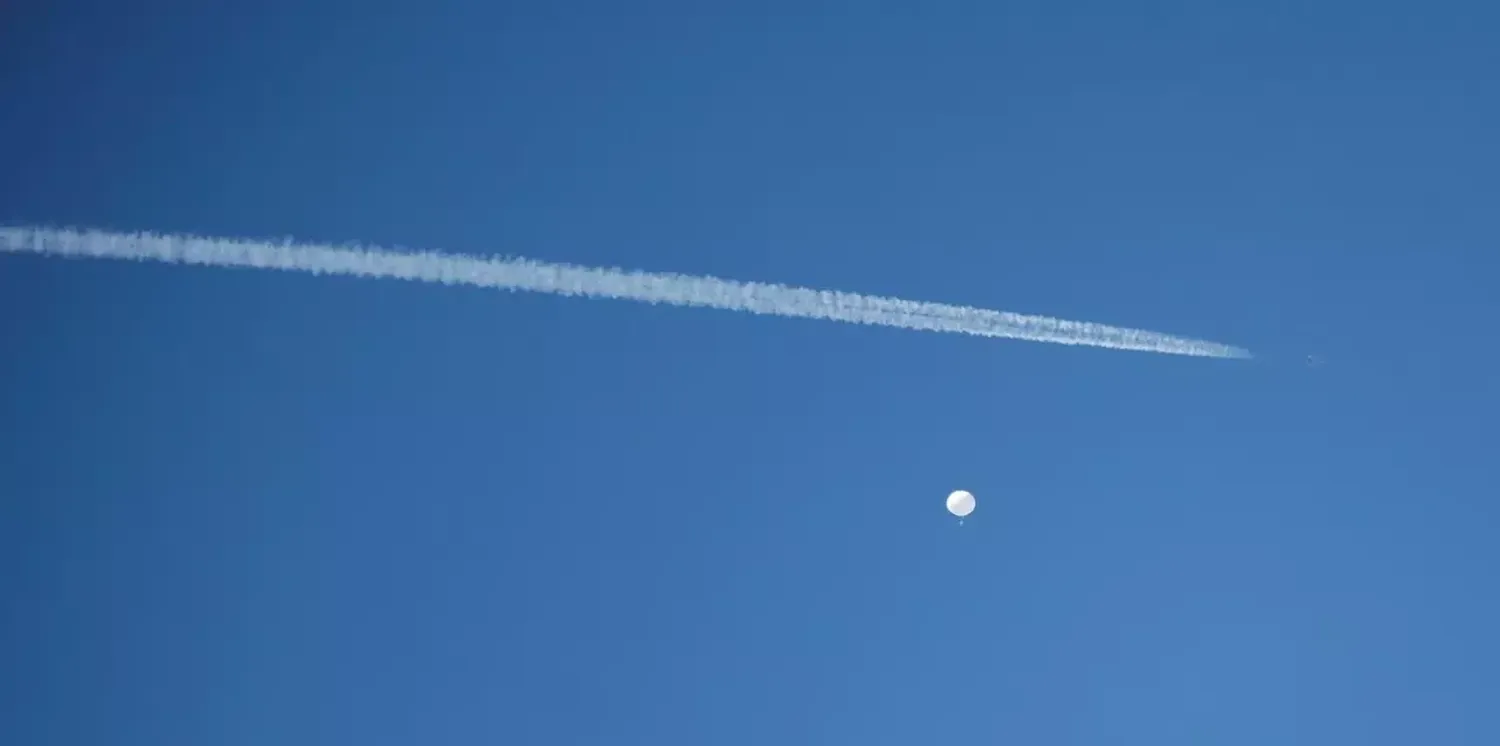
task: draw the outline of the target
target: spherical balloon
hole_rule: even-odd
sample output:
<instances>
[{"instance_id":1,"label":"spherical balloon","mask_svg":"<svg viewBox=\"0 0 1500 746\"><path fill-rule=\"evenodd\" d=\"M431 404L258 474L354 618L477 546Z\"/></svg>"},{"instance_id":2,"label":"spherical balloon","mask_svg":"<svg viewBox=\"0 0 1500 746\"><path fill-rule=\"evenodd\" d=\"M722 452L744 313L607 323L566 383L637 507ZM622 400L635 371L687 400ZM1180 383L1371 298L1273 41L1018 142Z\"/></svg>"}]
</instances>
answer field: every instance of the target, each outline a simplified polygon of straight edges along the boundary
<instances>
[{"instance_id":1,"label":"spherical balloon","mask_svg":"<svg viewBox=\"0 0 1500 746\"><path fill-rule=\"evenodd\" d=\"M946 500L946 506L949 512L960 518L966 517L972 513L976 506L975 498L970 492L963 490L958 490L951 493Z\"/></svg>"}]
</instances>

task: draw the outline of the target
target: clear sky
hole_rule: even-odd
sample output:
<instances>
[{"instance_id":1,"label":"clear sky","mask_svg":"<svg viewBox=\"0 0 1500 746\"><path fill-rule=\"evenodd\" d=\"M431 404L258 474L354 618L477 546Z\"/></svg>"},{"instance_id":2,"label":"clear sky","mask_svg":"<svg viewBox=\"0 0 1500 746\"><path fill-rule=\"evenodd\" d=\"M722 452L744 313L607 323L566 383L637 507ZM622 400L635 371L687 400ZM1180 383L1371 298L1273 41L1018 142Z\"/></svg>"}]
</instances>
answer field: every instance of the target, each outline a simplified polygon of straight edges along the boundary
<instances>
[{"instance_id":1,"label":"clear sky","mask_svg":"<svg viewBox=\"0 0 1500 746\"><path fill-rule=\"evenodd\" d=\"M290 0L208 4L57 1L0 10L0 222L404 246L784 282L1142 327L1251 347L1255 361L1191 359L630 304L274 273L0 255L0 741L9 744L649 744L653 746L812 744L1488 745L1500 742L1496 364L1500 55L1493 4L1357 2L489 3ZM951 489L972 489L979 509L962 528L942 508Z\"/></svg>"}]
</instances>

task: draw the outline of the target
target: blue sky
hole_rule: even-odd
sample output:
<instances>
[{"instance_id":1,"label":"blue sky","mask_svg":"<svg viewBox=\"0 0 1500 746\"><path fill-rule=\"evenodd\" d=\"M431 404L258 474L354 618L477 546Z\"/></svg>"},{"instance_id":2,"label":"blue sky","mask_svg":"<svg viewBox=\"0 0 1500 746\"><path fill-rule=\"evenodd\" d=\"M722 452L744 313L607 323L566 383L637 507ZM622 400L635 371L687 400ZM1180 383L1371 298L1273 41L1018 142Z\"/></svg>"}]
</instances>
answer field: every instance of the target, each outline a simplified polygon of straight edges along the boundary
<instances>
[{"instance_id":1,"label":"blue sky","mask_svg":"<svg viewBox=\"0 0 1500 746\"><path fill-rule=\"evenodd\" d=\"M0 222L406 246L793 283L1137 326L1251 347L1256 361L1215 361L926 334L809 321L339 278L1 256L0 533L0 741L22 744L1034 744L1496 743L1496 500L1494 336L1500 108L1494 10L1477 3L780 3L492 4L264 0L251 7L57 2L0 15ZM943 496L959 486L976 492L980 508L962 529L943 510Z\"/></svg>"}]
</instances>

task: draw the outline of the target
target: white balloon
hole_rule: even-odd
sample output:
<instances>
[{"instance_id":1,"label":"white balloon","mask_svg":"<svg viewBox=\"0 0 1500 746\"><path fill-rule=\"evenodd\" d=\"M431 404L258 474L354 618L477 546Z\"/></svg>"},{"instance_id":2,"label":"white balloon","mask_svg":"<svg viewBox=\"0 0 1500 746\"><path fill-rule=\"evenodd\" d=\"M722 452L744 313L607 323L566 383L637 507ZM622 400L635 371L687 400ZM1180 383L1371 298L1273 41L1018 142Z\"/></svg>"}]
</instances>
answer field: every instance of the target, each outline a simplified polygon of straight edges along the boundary
<instances>
[{"instance_id":1,"label":"white balloon","mask_svg":"<svg viewBox=\"0 0 1500 746\"><path fill-rule=\"evenodd\" d=\"M951 493L946 500L946 506L949 512L958 517L963 518L971 514L976 506L975 498L970 492L963 490L958 490Z\"/></svg>"}]
</instances>

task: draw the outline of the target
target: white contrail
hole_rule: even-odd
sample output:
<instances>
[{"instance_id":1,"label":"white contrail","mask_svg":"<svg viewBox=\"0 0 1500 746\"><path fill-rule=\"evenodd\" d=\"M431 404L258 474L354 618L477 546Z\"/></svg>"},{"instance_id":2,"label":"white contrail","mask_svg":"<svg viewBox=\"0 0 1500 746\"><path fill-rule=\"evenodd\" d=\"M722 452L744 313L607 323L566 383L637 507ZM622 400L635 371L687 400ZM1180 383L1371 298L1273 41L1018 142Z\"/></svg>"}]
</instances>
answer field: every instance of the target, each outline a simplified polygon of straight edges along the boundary
<instances>
[{"instance_id":1,"label":"white contrail","mask_svg":"<svg viewBox=\"0 0 1500 746\"><path fill-rule=\"evenodd\" d=\"M1249 358L1249 351L1226 345L1143 330L943 304L706 277L587 267L510 258L484 258L461 255L154 234L0 226L0 252L29 253L72 258L103 258L335 274L661 303L991 337L1216 358Z\"/></svg>"}]
</instances>

